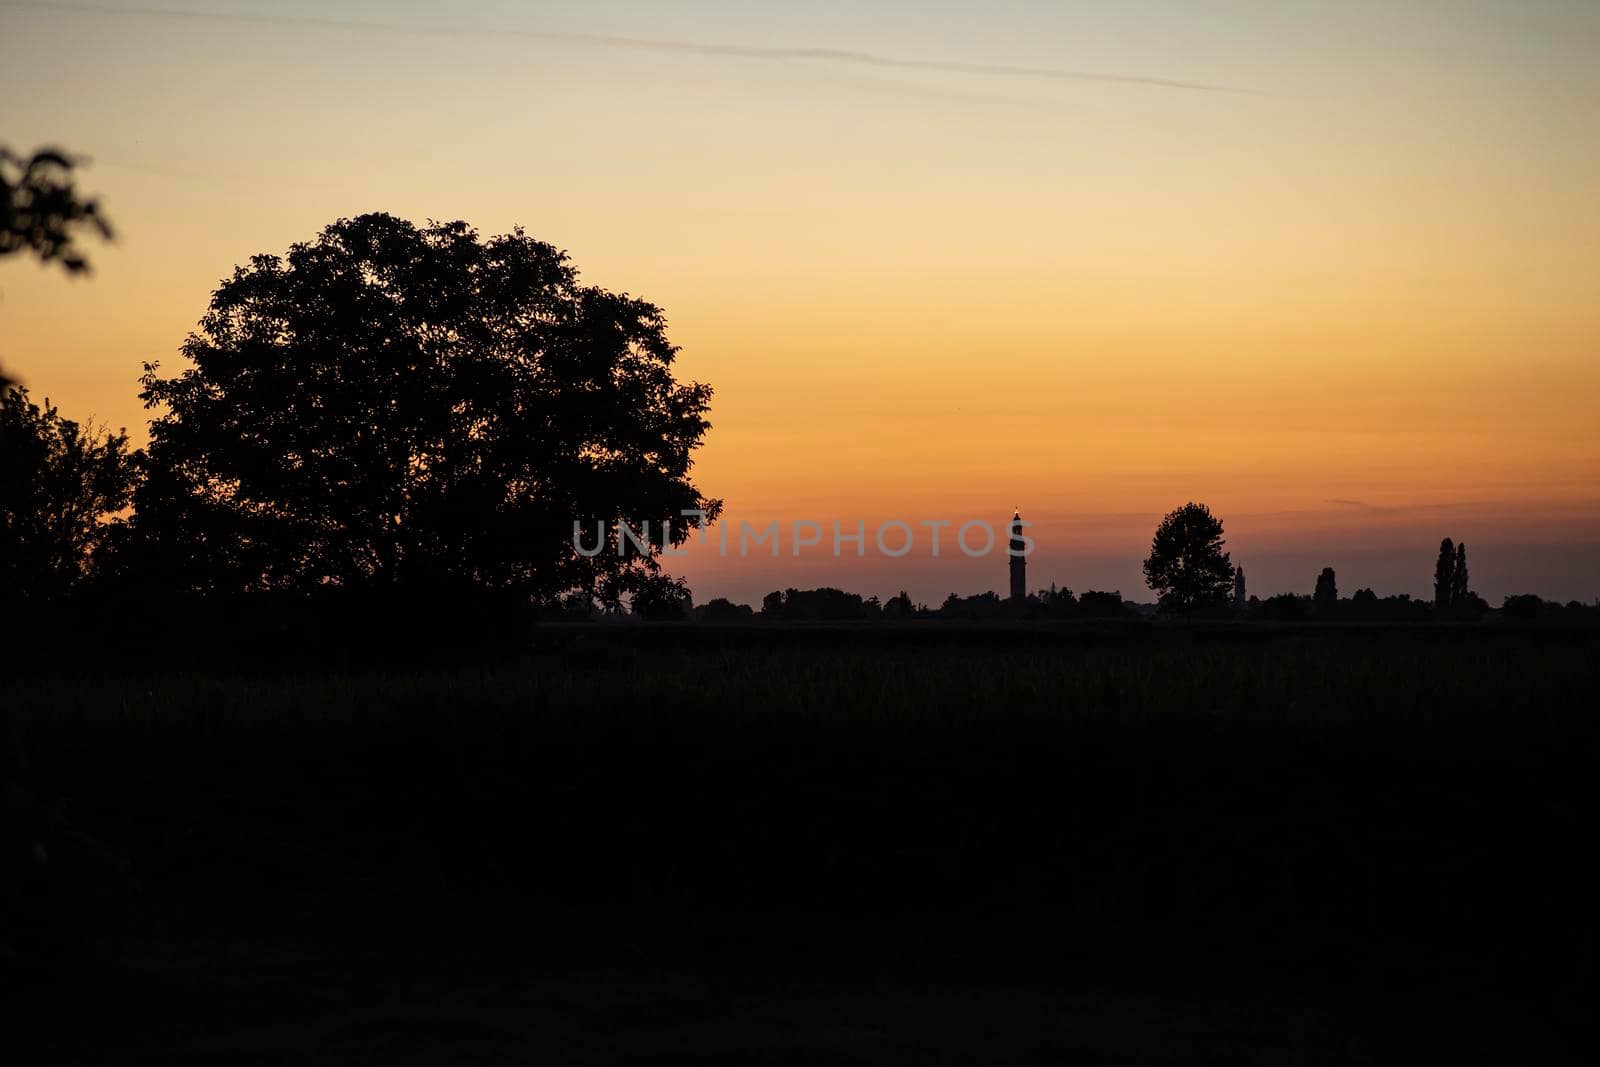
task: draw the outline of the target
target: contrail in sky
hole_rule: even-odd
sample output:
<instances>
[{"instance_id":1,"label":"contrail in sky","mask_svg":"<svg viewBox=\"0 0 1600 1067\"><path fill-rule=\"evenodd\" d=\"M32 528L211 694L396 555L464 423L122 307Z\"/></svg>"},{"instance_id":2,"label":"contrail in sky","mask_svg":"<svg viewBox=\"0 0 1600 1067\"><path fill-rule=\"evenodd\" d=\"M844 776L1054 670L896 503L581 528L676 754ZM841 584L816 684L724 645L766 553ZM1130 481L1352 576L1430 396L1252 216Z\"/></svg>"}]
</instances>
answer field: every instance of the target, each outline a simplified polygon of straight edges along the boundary
<instances>
[{"instance_id":1,"label":"contrail in sky","mask_svg":"<svg viewBox=\"0 0 1600 1067\"><path fill-rule=\"evenodd\" d=\"M560 43L635 50L770 61L813 61L886 68L1013 78L1120 83L1183 90L1264 96L1269 94L1249 88L1140 75L1082 71L1060 68L897 58L868 52L822 47L773 47L730 45L588 33L517 29L428 27L297 15L220 12L136 6L108 6L35 0L0 0L0 6L72 13L139 16L391 33L499 38L514 37Z\"/></svg>"}]
</instances>

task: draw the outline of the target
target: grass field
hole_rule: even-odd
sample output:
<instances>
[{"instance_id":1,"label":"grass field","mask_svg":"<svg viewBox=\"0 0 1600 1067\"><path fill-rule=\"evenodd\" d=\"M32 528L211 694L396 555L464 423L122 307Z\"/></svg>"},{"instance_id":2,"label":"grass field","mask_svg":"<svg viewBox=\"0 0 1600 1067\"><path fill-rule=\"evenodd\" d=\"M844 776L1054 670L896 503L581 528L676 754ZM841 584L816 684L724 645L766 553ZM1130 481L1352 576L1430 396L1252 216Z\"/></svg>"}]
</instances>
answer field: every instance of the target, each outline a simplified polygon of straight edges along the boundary
<instances>
[{"instance_id":1,"label":"grass field","mask_svg":"<svg viewBox=\"0 0 1600 1067\"><path fill-rule=\"evenodd\" d=\"M1593 979L1596 885L1590 867L1598 635L1587 631L1490 628L692 626L541 627L514 648L378 661L272 655L79 672L40 662L0 687L26 767L10 830L49 854L10 881L15 968L39 991L88 977L123 1009L132 1049L160 1043L119 982L202 999L216 975L259 984L289 946L319 975L375 959L425 985L470 958L561 982L603 965L636 975L813 975L833 992L866 974L1010 983L1024 1000L1065 983L1078 990L1235 989L1325 1006L1350 996L1497 1005L1502 1047L1528 1049L1526 1004L1562 1005ZM1565 1031L1547 1019L1536 1027L1540 1059L1561 1061ZM1232 1010L1208 1001L1172 1017L1212 1020ZM1239 1062L1269 1062L1266 1045L1243 1043ZM293 1018L322 1010L261 994ZM619 1025L647 1025L653 993Z\"/></svg>"}]
</instances>

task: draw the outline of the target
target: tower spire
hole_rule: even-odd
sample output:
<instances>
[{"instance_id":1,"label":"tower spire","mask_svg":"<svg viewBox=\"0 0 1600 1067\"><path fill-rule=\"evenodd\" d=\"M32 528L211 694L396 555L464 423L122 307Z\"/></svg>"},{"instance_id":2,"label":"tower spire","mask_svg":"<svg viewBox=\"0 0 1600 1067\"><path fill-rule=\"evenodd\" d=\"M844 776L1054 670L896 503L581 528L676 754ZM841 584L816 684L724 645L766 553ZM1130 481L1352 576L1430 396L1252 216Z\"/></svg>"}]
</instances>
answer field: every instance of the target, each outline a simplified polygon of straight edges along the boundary
<instances>
[{"instance_id":1,"label":"tower spire","mask_svg":"<svg viewBox=\"0 0 1600 1067\"><path fill-rule=\"evenodd\" d=\"M1026 601L1026 559L1023 554L1027 546L1022 533L1023 528L1019 508L1014 509L1014 514L1010 526L1009 555L1009 579L1010 599L1013 604L1020 605Z\"/></svg>"}]
</instances>

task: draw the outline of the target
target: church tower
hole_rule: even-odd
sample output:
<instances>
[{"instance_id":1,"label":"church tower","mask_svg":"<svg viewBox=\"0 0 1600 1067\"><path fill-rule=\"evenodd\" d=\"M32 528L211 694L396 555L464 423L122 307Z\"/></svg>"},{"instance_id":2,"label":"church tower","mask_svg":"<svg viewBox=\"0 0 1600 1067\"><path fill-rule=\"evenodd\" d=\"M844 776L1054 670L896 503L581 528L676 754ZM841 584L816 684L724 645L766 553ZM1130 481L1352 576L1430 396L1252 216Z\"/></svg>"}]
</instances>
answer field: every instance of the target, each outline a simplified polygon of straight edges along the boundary
<instances>
[{"instance_id":1,"label":"church tower","mask_svg":"<svg viewBox=\"0 0 1600 1067\"><path fill-rule=\"evenodd\" d=\"M1014 513L1010 528L1010 554L1009 558L1010 600L1015 604L1022 604L1026 599L1026 560L1022 553L1026 547L1022 537L1022 527L1020 521L1020 509Z\"/></svg>"}]
</instances>

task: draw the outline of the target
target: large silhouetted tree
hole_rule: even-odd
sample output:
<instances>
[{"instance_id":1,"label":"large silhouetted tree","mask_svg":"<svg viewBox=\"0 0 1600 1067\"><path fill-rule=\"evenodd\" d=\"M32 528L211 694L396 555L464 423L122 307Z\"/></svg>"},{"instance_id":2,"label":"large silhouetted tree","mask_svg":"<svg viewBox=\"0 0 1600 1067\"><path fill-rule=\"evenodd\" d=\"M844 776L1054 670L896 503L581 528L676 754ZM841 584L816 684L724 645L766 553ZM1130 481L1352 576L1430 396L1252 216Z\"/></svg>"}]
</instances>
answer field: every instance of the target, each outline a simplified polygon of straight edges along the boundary
<instances>
[{"instance_id":1,"label":"large silhouetted tree","mask_svg":"<svg viewBox=\"0 0 1600 1067\"><path fill-rule=\"evenodd\" d=\"M1227 603L1232 591L1234 574L1228 553L1224 550L1223 525L1204 504L1191 502L1166 515L1153 537L1151 552L1143 565L1147 583L1158 594L1161 611L1190 615L1195 609Z\"/></svg>"},{"instance_id":2,"label":"large silhouetted tree","mask_svg":"<svg viewBox=\"0 0 1600 1067\"><path fill-rule=\"evenodd\" d=\"M191 367L169 378L147 363L141 396L148 406L166 409L151 422L150 471L139 495L136 529L150 560L188 584L209 590L314 589L322 586L479 588L543 597L579 587L614 607L623 594L658 595L668 583L656 559L664 542L682 543L694 523L680 514L696 507L714 517L721 502L705 499L688 478L693 454L708 428L709 386L675 381L662 310L645 301L582 285L564 252L517 232L485 239L461 221L419 227L384 213L337 221L284 256L258 255L223 281L183 351ZM637 531L650 522L651 551L621 555L614 549L621 518ZM574 550L574 522L581 524L589 548L601 521L607 523L605 549L590 557Z\"/></svg>"},{"instance_id":3,"label":"large silhouetted tree","mask_svg":"<svg viewBox=\"0 0 1600 1067\"><path fill-rule=\"evenodd\" d=\"M124 433L109 434L64 418L47 401L42 408L31 401L26 388L0 389L0 604L47 600L69 592L85 578L104 543L112 517L128 505L136 470Z\"/></svg>"}]
</instances>

